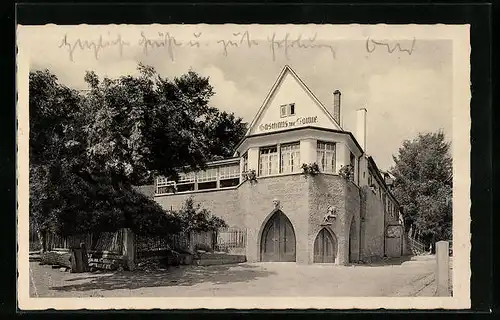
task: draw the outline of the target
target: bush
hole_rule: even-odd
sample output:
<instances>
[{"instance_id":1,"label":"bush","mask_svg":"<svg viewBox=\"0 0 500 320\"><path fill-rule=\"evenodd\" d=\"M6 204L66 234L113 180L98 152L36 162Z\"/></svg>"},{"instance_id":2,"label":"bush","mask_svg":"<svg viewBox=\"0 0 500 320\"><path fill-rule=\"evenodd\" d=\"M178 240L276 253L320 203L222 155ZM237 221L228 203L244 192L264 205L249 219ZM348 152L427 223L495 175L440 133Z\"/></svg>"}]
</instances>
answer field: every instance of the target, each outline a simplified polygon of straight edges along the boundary
<instances>
[{"instance_id":1,"label":"bush","mask_svg":"<svg viewBox=\"0 0 500 320\"><path fill-rule=\"evenodd\" d=\"M180 227L182 232L186 234L195 231L218 231L219 229L227 227L226 222L222 219L211 214L209 210L202 208L200 204L195 205L193 200L190 196L185 202L183 206L179 211L175 212L175 216L180 219Z\"/></svg>"}]
</instances>

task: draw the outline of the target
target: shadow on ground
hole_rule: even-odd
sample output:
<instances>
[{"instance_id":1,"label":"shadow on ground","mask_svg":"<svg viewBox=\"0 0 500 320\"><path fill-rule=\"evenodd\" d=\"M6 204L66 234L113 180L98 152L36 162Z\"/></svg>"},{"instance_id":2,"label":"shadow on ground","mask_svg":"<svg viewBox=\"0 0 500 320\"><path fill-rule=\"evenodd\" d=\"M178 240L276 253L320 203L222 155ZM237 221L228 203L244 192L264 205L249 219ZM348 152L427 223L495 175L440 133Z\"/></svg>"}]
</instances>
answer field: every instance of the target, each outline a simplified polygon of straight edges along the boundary
<instances>
[{"instance_id":1,"label":"shadow on ground","mask_svg":"<svg viewBox=\"0 0 500 320\"><path fill-rule=\"evenodd\" d=\"M239 264L237 265L201 266L188 266L176 268L174 267L164 271L155 271L151 272L139 271L130 272L126 271L103 275L89 273L81 277L65 280L65 283L71 282L88 280L87 282L78 284L71 284L51 287L50 290L63 291L113 290L120 289L135 289L149 287L172 286L190 286L201 283L223 284L241 282L245 282L275 274L275 272L262 270L261 268L247 264Z\"/></svg>"},{"instance_id":2,"label":"shadow on ground","mask_svg":"<svg viewBox=\"0 0 500 320\"><path fill-rule=\"evenodd\" d=\"M412 260L412 256L401 256L403 257L394 258L390 258L385 260L381 260L368 263L355 263L349 264L350 266L371 267L389 266L392 265L401 265L405 262Z\"/></svg>"}]
</instances>

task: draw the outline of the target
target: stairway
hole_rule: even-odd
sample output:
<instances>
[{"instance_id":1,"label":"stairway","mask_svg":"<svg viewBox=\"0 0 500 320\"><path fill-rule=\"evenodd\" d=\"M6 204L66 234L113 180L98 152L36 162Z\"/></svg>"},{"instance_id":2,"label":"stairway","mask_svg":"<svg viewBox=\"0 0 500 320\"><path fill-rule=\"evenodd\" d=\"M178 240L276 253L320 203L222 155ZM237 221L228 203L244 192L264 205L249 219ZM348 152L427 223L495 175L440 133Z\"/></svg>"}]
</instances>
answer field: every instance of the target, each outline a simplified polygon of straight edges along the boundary
<instances>
[{"instance_id":1,"label":"stairway","mask_svg":"<svg viewBox=\"0 0 500 320\"><path fill-rule=\"evenodd\" d=\"M222 253L211 253L205 252L207 253L198 253L196 258L194 260L194 265L204 266L213 265L234 264L246 262L246 256L242 255L237 255Z\"/></svg>"},{"instance_id":2,"label":"stairway","mask_svg":"<svg viewBox=\"0 0 500 320\"><path fill-rule=\"evenodd\" d=\"M409 238L410 246L411 250L414 255L420 255L425 253L425 245L420 242L412 238Z\"/></svg>"}]
</instances>

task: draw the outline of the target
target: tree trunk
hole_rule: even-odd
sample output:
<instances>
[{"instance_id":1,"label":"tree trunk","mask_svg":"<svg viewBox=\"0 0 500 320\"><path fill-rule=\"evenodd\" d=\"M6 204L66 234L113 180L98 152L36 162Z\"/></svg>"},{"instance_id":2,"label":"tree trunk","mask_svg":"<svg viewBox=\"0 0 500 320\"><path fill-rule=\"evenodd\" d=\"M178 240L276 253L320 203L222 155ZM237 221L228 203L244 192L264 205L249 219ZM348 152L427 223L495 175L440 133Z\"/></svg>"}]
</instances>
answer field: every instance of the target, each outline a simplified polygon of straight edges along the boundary
<instances>
[{"instance_id":1,"label":"tree trunk","mask_svg":"<svg viewBox=\"0 0 500 320\"><path fill-rule=\"evenodd\" d=\"M37 230L38 237L40 244L40 248L41 246L40 252L42 253L47 251L47 241L46 232Z\"/></svg>"}]
</instances>

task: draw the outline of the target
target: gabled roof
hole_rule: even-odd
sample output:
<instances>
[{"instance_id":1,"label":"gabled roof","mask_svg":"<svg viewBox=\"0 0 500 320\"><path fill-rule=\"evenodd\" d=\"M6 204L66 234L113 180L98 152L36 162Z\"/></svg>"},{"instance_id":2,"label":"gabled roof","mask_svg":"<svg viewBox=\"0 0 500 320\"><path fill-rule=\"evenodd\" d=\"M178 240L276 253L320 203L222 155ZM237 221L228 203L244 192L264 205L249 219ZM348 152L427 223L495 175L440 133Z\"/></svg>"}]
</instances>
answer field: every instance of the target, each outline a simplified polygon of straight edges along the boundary
<instances>
[{"instance_id":1,"label":"gabled roof","mask_svg":"<svg viewBox=\"0 0 500 320\"><path fill-rule=\"evenodd\" d=\"M277 79L269 92L260 108L250 124L246 133L245 136L248 136L268 105L269 101L275 93L277 89L284 79L287 73L291 74L304 90L325 113L331 121L337 125L341 130L343 130L339 123L335 120L333 116L328 110L314 94L292 69L289 65L285 65L278 76Z\"/></svg>"}]
</instances>

